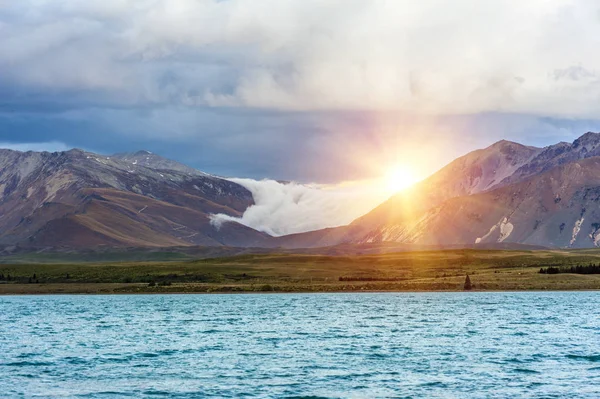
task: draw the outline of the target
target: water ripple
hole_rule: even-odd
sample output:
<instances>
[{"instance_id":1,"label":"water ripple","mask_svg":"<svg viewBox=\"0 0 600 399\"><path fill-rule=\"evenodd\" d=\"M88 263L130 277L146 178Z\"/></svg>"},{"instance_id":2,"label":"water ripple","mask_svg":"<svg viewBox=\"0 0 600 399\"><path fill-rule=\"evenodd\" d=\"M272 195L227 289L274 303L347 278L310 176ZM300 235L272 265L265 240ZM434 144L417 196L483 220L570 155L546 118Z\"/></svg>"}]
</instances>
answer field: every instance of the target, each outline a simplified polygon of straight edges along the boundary
<instances>
[{"instance_id":1,"label":"water ripple","mask_svg":"<svg viewBox=\"0 0 600 399\"><path fill-rule=\"evenodd\" d=\"M599 292L556 293L468 293L248 295L56 296L0 297L5 312L0 313L0 390L2 397L85 398L287 398L291 399L370 398L600 398L598 336L600 324Z\"/></svg>"}]
</instances>

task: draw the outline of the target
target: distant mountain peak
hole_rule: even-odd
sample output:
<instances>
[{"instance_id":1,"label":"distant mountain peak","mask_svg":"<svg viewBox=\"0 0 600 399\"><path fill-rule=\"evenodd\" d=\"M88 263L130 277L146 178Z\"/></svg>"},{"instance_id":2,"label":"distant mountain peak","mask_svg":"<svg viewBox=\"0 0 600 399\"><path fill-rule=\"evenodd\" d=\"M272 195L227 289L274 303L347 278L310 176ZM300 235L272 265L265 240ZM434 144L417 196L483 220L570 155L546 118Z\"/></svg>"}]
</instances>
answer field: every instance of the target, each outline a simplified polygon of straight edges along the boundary
<instances>
[{"instance_id":1,"label":"distant mountain peak","mask_svg":"<svg viewBox=\"0 0 600 399\"><path fill-rule=\"evenodd\" d=\"M490 145L487 149L497 149L501 151L513 151L522 149L535 150L539 150L540 148L533 146L527 146L523 144L507 140L502 139Z\"/></svg>"},{"instance_id":2,"label":"distant mountain peak","mask_svg":"<svg viewBox=\"0 0 600 399\"><path fill-rule=\"evenodd\" d=\"M149 151L145 150L136 150L138 151L128 152L122 152L113 154L114 157L132 157L149 156L151 155L159 157L159 155L156 155Z\"/></svg>"},{"instance_id":3,"label":"distant mountain peak","mask_svg":"<svg viewBox=\"0 0 600 399\"><path fill-rule=\"evenodd\" d=\"M515 145L519 146L523 146L523 145L518 143L503 139L491 144L490 147L503 147L508 145L510 146Z\"/></svg>"},{"instance_id":4,"label":"distant mountain peak","mask_svg":"<svg viewBox=\"0 0 600 399\"><path fill-rule=\"evenodd\" d=\"M90 153L78 148L74 148L69 150L55 153L56 154L63 155L63 154L69 157L74 158L72 157L77 158L85 156L90 154L92 153ZM98 157L100 156L99 154Z\"/></svg>"},{"instance_id":5,"label":"distant mountain peak","mask_svg":"<svg viewBox=\"0 0 600 399\"><path fill-rule=\"evenodd\" d=\"M575 140L574 141L572 145L574 149L576 149L583 146L592 145L594 146L600 144L600 133L590 132L586 133Z\"/></svg>"},{"instance_id":6,"label":"distant mountain peak","mask_svg":"<svg viewBox=\"0 0 600 399\"><path fill-rule=\"evenodd\" d=\"M600 134L599 132L595 132L589 131L579 137L579 139L589 138L593 137L594 138L600 138Z\"/></svg>"}]
</instances>

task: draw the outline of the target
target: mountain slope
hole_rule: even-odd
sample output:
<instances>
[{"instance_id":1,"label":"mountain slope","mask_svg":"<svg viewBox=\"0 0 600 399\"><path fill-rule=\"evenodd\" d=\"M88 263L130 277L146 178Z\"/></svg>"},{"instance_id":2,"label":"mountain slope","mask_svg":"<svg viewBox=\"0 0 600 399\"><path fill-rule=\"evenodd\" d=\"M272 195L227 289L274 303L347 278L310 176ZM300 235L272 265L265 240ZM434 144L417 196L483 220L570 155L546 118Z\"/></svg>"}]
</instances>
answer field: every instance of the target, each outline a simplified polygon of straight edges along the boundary
<instances>
[{"instance_id":1,"label":"mountain slope","mask_svg":"<svg viewBox=\"0 0 600 399\"><path fill-rule=\"evenodd\" d=\"M562 142L545 148L535 156L532 160L515 171L512 175L505 178L502 184L506 185L518 182L526 178L549 170L557 166L584 159L593 157L600 156L600 133L588 132L577 139L572 143L568 143Z\"/></svg>"},{"instance_id":2,"label":"mountain slope","mask_svg":"<svg viewBox=\"0 0 600 399\"><path fill-rule=\"evenodd\" d=\"M273 237L234 222L223 223L217 230L211 223L211 214L223 214L239 217L254 201L250 192L236 183L204 173L145 151L135 153L103 156L79 150L56 153L41 153L0 150L0 246L15 246L33 248L161 247L211 246L307 248L360 244L397 243L430 248L470 246L525 245L582 248L600 246L600 133L587 133L572 143L561 143L541 149L504 141L460 157L427 179L391 198L369 213L346 226L280 237Z\"/></svg>"},{"instance_id":3,"label":"mountain slope","mask_svg":"<svg viewBox=\"0 0 600 399\"><path fill-rule=\"evenodd\" d=\"M394 240L389 234L390 228L415 219L431 208L438 205L451 198L478 193L498 186L509 176L536 157L543 149L523 145L503 140L496 143L485 149L474 151L455 160L428 178L412 187L397 194L367 214L356 220L349 226L298 234L275 239L276 244L285 247L300 248L306 246L325 246L343 243L382 242Z\"/></svg>"},{"instance_id":4,"label":"mountain slope","mask_svg":"<svg viewBox=\"0 0 600 399\"><path fill-rule=\"evenodd\" d=\"M580 248L600 245L600 157L594 157L559 166L539 175L533 176L517 184L475 195L453 198L430 210L411 222L389 227L387 233L392 241L433 245L445 245L479 243L518 243L522 244ZM367 242L377 238L366 236L362 239Z\"/></svg>"},{"instance_id":5,"label":"mountain slope","mask_svg":"<svg viewBox=\"0 0 600 399\"><path fill-rule=\"evenodd\" d=\"M109 159L121 161L122 163L129 164L133 167L145 167L156 170L167 170L181 172L188 175L195 176L212 176L205 173L175 161L167 159L156 154L154 154L148 151L143 150L132 153L120 153L112 155Z\"/></svg>"},{"instance_id":6,"label":"mountain slope","mask_svg":"<svg viewBox=\"0 0 600 399\"><path fill-rule=\"evenodd\" d=\"M422 212L451 198L479 193L501 185L502 181L529 162L540 153L541 149L507 141L500 141L483 150L477 150L455 160L428 178L413 187L394 196L368 214L356 220L352 224L357 231L371 230L385 223L396 223L406 219L412 219Z\"/></svg>"},{"instance_id":7,"label":"mountain slope","mask_svg":"<svg viewBox=\"0 0 600 399\"><path fill-rule=\"evenodd\" d=\"M292 248L308 245L315 247L345 243L397 242L430 245L467 245L504 242L549 246L570 247L592 246L600 242L588 223L596 226L595 201L589 202L596 190L600 190L600 170L596 156L600 156L600 133L587 133L570 144L562 143L541 149L504 141L499 142L485 149L472 152L456 160L419 184L394 196L369 213L345 227L315 231L276 239L280 246ZM587 231L588 240L585 235L570 237L564 232L575 227Z\"/></svg>"},{"instance_id":8,"label":"mountain slope","mask_svg":"<svg viewBox=\"0 0 600 399\"><path fill-rule=\"evenodd\" d=\"M228 245L243 246L258 245L269 236L236 223L231 223L217 231L210 223L209 214L223 213L239 217L253 201L251 193L235 183L199 172L159 157L149 157L142 163L123 154L111 158L79 150L57 153L41 153L0 150L0 244L11 245L87 247L101 245L117 246L122 245L157 246L174 245Z\"/></svg>"}]
</instances>

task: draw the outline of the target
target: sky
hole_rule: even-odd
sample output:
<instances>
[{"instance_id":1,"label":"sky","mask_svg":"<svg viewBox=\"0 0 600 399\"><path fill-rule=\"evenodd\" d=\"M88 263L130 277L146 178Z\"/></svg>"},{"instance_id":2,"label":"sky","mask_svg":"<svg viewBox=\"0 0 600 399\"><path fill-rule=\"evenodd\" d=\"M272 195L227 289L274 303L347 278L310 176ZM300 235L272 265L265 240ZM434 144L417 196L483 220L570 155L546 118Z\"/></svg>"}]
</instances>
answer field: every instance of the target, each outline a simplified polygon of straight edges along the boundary
<instances>
[{"instance_id":1,"label":"sky","mask_svg":"<svg viewBox=\"0 0 600 399\"><path fill-rule=\"evenodd\" d=\"M600 129L600 4L592 0L420 0L70 0L0 0L0 147L56 151L75 147L105 154L145 149L211 173L235 178L276 179L330 186L379 179L398 165L412 169L415 178L423 178L460 155L502 139L540 146L572 140L584 133ZM373 206L389 193L382 190L370 198Z\"/></svg>"}]
</instances>

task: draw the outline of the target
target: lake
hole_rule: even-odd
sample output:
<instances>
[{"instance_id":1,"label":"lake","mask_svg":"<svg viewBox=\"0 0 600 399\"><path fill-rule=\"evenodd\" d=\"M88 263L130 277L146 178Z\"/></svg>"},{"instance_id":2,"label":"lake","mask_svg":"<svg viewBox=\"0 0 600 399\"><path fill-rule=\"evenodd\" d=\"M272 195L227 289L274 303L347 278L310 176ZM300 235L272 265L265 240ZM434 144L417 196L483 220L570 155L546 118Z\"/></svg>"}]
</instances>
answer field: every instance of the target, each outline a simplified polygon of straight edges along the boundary
<instances>
[{"instance_id":1,"label":"lake","mask_svg":"<svg viewBox=\"0 0 600 399\"><path fill-rule=\"evenodd\" d=\"M508 293L425 293L200 295L30 296L0 297L0 397L81 398L269 398L600 398L600 292L512 292Z\"/></svg>"}]
</instances>

